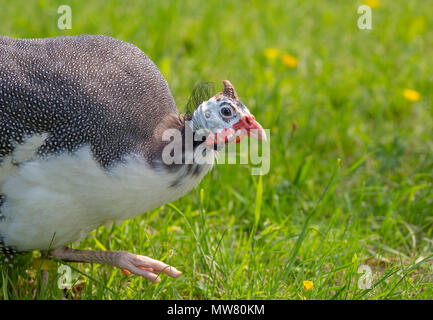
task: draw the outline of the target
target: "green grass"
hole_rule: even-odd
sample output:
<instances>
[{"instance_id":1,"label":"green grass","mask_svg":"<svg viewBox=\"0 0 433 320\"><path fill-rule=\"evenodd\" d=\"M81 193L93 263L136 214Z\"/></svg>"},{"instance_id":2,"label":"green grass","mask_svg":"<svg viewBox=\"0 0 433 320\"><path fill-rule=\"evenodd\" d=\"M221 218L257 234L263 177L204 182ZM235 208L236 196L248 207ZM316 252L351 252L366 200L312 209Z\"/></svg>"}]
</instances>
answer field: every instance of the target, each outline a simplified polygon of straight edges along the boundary
<instances>
[{"instance_id":1,"label":"green grass","mask_svg":"<svg viewBox=\"0 0 433 320\"><path fill-rule=\"evenodd\" d=\"M97 265L73 264L76 284L66 295L70 299L430 299L433 295L433 273L431 256L433 252L433 110L432 106L433 84L433 6L427 1L404 1L380 0L380 6L373 10L373 31L357 29L357 8L362 1L175 1L132 2L128 1L70 1L73 15L73 29L65 32L57 29L57 7L66 1L27 1L24 6L13 0L0 2L0 34L16 37L44 37L71 34L105 34L136 44L156 63L168 81L179 109L183 108L194 83L205 80L219 84L224 79L231 80L241 98L264 127L271 130L271 171L263 177L252 176L245 165L221 165L214 168L197 188L181 199L112 228L100 227L74 248L128 250L170 263L184 272L182 277L173 280L163 276L160 284L154 284L135 276L126 277L115 268ZM37 268L31 267L30 256L23 256L18 268L0 272L0 299L33 299L39 278ZM263 53L266 48L276 48L297 58L300 62L296 68L287 68L279 57L272 62ZM57 288L57 265L53 262L50 285L40 298L61 299L66 293ZM373 273L373 287L369 290L360 289L358 267L364 264L369 265ZM401 92L406 88L416 89L422 97L418 102L409 102ZM303 280L314 281L314 290L304 291ZM298 125L296 131L291 130L295 121Z\"/></svg>"}]
</instances>

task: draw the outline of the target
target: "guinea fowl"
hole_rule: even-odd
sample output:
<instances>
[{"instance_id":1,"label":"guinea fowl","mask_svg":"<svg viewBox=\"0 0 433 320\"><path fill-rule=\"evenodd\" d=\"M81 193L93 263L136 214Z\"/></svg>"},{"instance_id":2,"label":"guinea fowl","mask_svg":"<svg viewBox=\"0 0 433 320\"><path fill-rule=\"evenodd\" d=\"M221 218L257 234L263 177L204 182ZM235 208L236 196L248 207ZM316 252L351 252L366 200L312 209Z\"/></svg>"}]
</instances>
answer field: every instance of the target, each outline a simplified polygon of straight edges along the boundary
<instances>
[{"instance_id":1,"label":"guinea fowl","mask_svg":"<svg viewBox=\"0 0 433 320\"><path fill-rule=\"evenodd\" d=\"M232 141L237 142L248 134L262 140L266 138L264 131L238 97L230 81L223 81L224 89L214 96L204 99L185 115L179 114L165 79L151 60L136 46L110 37L82 35L40 39L16 39L0 36L0 248L6 255L35 250L47 251L47 255L64 261L108 264L158 282L160 271L175 278L182 272L157 260L123 251L96 251L71 249L66 245L81 239L94 229L109 222L129 219L179 198L197 185L211 168L215 150ZM180 141L166 134L173 130L180 132ZM180 161L166 161L180 149ZM197 162L196 154L210 157L211 161Z\"/></svg>"}]
</instances>

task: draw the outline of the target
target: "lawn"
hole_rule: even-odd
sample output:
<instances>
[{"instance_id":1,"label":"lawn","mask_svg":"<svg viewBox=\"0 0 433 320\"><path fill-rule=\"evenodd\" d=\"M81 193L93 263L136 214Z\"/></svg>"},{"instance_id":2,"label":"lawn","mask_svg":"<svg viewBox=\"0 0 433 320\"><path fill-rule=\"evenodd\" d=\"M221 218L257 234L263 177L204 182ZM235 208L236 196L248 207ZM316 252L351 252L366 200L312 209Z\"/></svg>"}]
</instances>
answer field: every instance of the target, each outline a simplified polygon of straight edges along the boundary
<instances>
[{"instance_id":1,"label":"lawn","mask_svg":"<svg viewBox=\"0 0 433 320\"><path fill-rule=\"evenodd\" d=\"M71 263L73 284L72 290L60 290L57 285L59 263L51 263L49 287L38 297L45 299L222 299L433 299L433 110L432 106L433 86L433 6L427 1L372 1L372 30L359 30L357 10L364 0L314 1L232 1L218 0L196 1L30 1L0 0L0 34L15 37L47 37L82 34L105 34L137 45L156 63L168 82L179 110L183 110L194 85L201 81L213 81L219 90L222 79L229 79L244 102L263 126L270 130L271 159L269 172L262 176L251 175L249 165L217 165L194 190L182 198L117 226L100 227L73 248L127 250L165 261L185 273L175 280L164 276L158 285L136 276L127 276L113 267ZM0 299L34 299L40 279L37 265L30 254L20 257L16 267L0 271ZM57 7L66 3L72 8L72 30L59 30Z\"/></svg>"}]
</instances>

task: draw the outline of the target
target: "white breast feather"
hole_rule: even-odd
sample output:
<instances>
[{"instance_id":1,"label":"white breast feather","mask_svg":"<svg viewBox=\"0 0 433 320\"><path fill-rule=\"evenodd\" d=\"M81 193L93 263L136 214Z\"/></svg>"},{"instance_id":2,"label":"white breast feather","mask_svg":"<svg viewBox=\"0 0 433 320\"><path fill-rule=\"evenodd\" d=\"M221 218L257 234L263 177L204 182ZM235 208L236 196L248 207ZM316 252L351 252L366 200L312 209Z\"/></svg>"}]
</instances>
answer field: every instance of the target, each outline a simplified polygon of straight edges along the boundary
<instances>
[{"instance_id":1,"label":"white breast feather","mask_svg":"<svg viewBox=\"0 0 433 320\"><path fill-rule=\"evenodd\" d=\"M23 164L15 171L7 171L12 173L0 186L7 200L1 209L6 218L0 221L0 232L6 245L15 247L20 250L27 250L55 248L80 239L99 226L111 221L122 220L134 217L168 202L176 200L197 185L212 166L207 165L198 176L189 176L181 180L181 183L174 187L170 186L179 174L170 174L165 171L152 170L145 161L136 156L130 156L125 163L118 166L109 171L104 170L94 161L89 147L84 147L73 154L64 154L47 158L37 158Z\"/></svg>"},{"instance_id":2,"label":"white breast feather","mask_svg":"<svg viewBox=\"0 0 433 320\"><path fill-rule=\"evenodd\" d=\"M19 168L15 165L24 162L32 158L38 149L45 141L47 134L44 134L37 134L24 139L25 143L16 146L11 156L4 157L0 165L0 193L2 193L1 187L9 177L11 177Z\"/></svg>"}]
</instances>

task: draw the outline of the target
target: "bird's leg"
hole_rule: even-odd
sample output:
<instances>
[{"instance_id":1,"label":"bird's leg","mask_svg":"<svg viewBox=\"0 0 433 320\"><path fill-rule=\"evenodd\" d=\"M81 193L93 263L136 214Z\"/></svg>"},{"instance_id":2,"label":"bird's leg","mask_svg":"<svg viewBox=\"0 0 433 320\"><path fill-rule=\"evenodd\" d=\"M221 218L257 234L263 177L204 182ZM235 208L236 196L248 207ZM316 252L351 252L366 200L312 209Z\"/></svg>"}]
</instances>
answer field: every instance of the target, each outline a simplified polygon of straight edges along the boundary
<instances>
[{"instance_id":1,"label":"bird's leg","mask_svg":"<svg viewBox=\"0 0 433 320\"><path fill-rule=\"evenodd\" d=\"M42 296L42 292L46 291L48 286L49 274L49 270L44 269L42 270L41 271L41 280L39 284L38 292L37 296L39 300L40 299L44 296Z\"/></svg>"},{"instance_id":2,"label":"bird's leg","mask_svg":"<svg viewBox=\"0 0 433 320\"><path fill-rule=\"evenodd\" d=\"M33 258L33 265L36 269L40 270L40 280L38 285L37 294L37 298L39 299L43 299L43 293L45 293L48 287L49 279L49 273L50 267L49 260L47 260L45 256L41 258Z\"/></svg>"},{"instance_id":3,"label":"bird's leg","mask_svg":"<svg viewBox=\"0 0 433 320\"><path fill-rule=\"evenodd\" d=\"M124 251L104 251L82 250L77 250L65 247L50 251L48 255L49 257L53 257L68 262L81 262L105 264L111 265L128 271L131 273L142 276L153 282L159 282L160 280L158 273L163 272L168 275L175 278L180 276L182 273L175 268L164 263L145 256L132 254L132 253Z\"/></svg>"}]
</instances>

